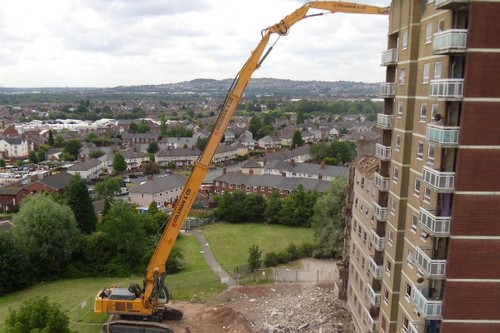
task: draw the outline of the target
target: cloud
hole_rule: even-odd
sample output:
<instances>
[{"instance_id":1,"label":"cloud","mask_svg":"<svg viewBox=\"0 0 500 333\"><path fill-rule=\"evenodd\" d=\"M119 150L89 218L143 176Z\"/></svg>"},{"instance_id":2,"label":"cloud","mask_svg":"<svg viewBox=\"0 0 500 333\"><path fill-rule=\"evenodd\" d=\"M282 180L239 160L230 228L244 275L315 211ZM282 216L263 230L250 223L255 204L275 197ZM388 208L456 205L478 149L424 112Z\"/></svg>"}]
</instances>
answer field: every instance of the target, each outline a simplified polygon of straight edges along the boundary
<instances>
[{"instance_id":1,"label":"cloud","mask_svg":"<svg viewBox=\"0 0 500 333\"><path fill-rule=\"evenodd\" d=\"M261 30L276 23L302 5L304 1L292 0L257 0L235 4L234 0L198 0L192 1L166 0L81 0L77 1L55 0L44 2L33 0L4 0L0 10L0 84L7 86L108 86L176 82L203 77L219 79L234 77L259 42ZM335 14L306 19L294 25L288 35L280 38L270 56L253 76L314 80L362 80L372 82L383 80L383 70L379 65L380 54L386 46L387 17L351 14ZM388 5L389 0L368 0L363 3Z\"/></svg>"}]
</instances>

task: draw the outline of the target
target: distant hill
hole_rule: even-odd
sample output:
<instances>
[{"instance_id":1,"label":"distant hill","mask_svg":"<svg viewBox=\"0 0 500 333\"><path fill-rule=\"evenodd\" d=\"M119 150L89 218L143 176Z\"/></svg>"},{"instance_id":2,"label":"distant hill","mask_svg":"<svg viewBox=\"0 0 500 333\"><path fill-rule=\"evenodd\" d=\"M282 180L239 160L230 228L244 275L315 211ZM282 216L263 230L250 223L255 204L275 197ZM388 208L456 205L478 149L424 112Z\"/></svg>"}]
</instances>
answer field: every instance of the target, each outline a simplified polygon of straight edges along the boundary
<instances>
[{"instance_id":1,"label":"distant hill","mask_svg":"<svg viewBox=\"0 0 500 333\"><path fill-rule=\"evenodd\" d=\"M0 94L57 94L84 95L89 97L110 96L120 97L118 95L141 95L145 100L147 95L151 98L170 98L186 96L192 97L224 97L232 83L231 79L218 80L210 79L197 79L189 81L157 85L123 86L108 88L79 87L73 88L12 88L4 87L0 88ZM262 78L252 78L245 91L246 98L314 98L336 99L367 98L378 98L379 83L370 83L343 81L297 81L284 79Z\"/></svg>"}]
</instances>

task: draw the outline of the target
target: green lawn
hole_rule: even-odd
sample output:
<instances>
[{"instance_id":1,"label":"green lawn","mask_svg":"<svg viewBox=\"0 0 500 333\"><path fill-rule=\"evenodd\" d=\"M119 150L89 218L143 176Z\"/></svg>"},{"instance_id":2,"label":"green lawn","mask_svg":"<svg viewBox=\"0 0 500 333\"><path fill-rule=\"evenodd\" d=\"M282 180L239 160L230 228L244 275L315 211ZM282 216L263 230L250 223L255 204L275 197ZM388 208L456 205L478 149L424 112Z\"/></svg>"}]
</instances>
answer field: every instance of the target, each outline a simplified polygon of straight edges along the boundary
<instances>
[{"instance_id":1,"label":"green lawn","mask_svg":"<svg viewBox=\"0 0 500 333\"><path fill-rule=\"evenodd\" d=\"M218 223L208 225L202 229L217 260L227 273L232 274L235 267L247 264L249 254L248 250L253 244L257 245L262 252L262 258L268 252L279 252L284 250L293 242L297 246L305 242L314 243L314 235L312 229L302 228L294 228L276 225L258 224L227 224Z\"/></svg>"},{"instance_id":2,"label":"green lawn","mask_svg":"<svg viewBox=\"0 0 500 333\"><path fill-rule=\"evenodd\" d=\"M60 304L62 309L68 312L71 323L71 329L79 333L97 333L107 316L93 314L93 303L95 295L104 287L108 287L114 285L127 286L131 283L138 283L142 286L142 276L133 276L126 278L98 278L65 280L43 283L22 291L0 297L0 332L9 308L17 308L23 301L39 295L48 296L50 301ZM293 228L260 224L214 224L205 227L203 231L206 235L215 256L223 268L231 274L236 266L246 264L248 256L248 248L253 244L258 245L264 254L270 251L282 251L293 241L297 245L303 242L313 242L313 233L311 229ZM220 284L216 275L208 266L201 252L201 247L196 238L188 235L184 235L178 239L176 246L180 246L185 259L187 268L182 273L167 275L166 283L171 292L173 299L200 301L204 300L224 289L225 285Z\"/></svg>"}]
</instances>

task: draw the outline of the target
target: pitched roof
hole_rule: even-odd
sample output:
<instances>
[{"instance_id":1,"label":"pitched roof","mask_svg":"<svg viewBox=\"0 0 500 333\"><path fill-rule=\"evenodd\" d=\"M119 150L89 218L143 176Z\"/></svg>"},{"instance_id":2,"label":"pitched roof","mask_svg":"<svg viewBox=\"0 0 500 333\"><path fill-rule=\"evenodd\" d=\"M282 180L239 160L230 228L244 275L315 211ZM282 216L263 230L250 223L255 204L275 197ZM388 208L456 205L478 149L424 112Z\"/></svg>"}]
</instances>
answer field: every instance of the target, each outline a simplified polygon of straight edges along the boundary
<instances>
[{"instance_id":1,"label":"pitched roof","mask_svg":"<svg viewBox=\"0 0 500 333\"><path fill-rule=\"evenodd\" d=\"M346 176L348 175L348 167L333 166L308 163L291 163L279 160L273 160L265 165L262 169L273 169L292 172L299 173L315 174L317 175L321 174L325 176L333 177Z\"/></svg>"},{"instance_id":2,"label":"pitched roof","mask_svg":"<svg viewBox=\"0 0 500 333\"><path fill-rule=\"evenodd\" d=\"M129 190L132 193L140 193L153 194L181 187L183 187L187 180L186 178L180 175L176 174L172 174L164 177L158 177L148 181L141 185L137 187Z\"/></svg>"},{"instance_id":3,"label":"pitched roof","mask_svg":"<svg viewBox=\"0 0 500 333\"><path fill-rule=\"evenodd\" d=\"M101 160L95 159L91 159L84 161L75 163L75 164L67 169L69 171L86 171L91 169L101 164L102 162Z\"/></svg>"},{"instance_id":4,"label":"pitched roof","mask_svg":"<svg viewBox=\"0 0 500 333\"><path fill-rule=\"evenodd\" d=\"M160 157L183 156L194 156L198 157L201 153L200 149L194 148L195 149L189 148L179 148L175 149L165 149L161 151L156 155Z\"/></svg>"},{"instance_id":5,"label":"pitched roof","mask_svg":"<svg viewBox=\"0 0 500 333\"><path fill-rule=\"evenodd\" d=\"M68 184L73 176L67 172L63 171L53 175L52 175L48 177L40 179L39 181L47 186L55 189L58 190L65 188Z\"/></svg>"}]
</instances>

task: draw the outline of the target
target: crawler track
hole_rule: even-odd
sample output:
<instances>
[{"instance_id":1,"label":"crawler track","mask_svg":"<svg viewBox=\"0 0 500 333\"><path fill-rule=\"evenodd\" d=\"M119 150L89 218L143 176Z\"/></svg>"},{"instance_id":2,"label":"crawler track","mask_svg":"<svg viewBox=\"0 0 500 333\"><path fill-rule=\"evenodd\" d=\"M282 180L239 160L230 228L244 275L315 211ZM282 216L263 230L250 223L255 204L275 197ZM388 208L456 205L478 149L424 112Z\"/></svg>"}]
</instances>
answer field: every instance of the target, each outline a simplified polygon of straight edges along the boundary
<instances>
[{"instance_id":1,"label":"crawler track","mask_svg":"<svg viewBox=\"0 0 500 333\"><path fill-rule=\"evenodd\" d=\"M168 326L167 324L153 322L143 321L117 320L110 322L103 325L102 330L103 333L175 333Z\"/></svg>"}]
</instances>

